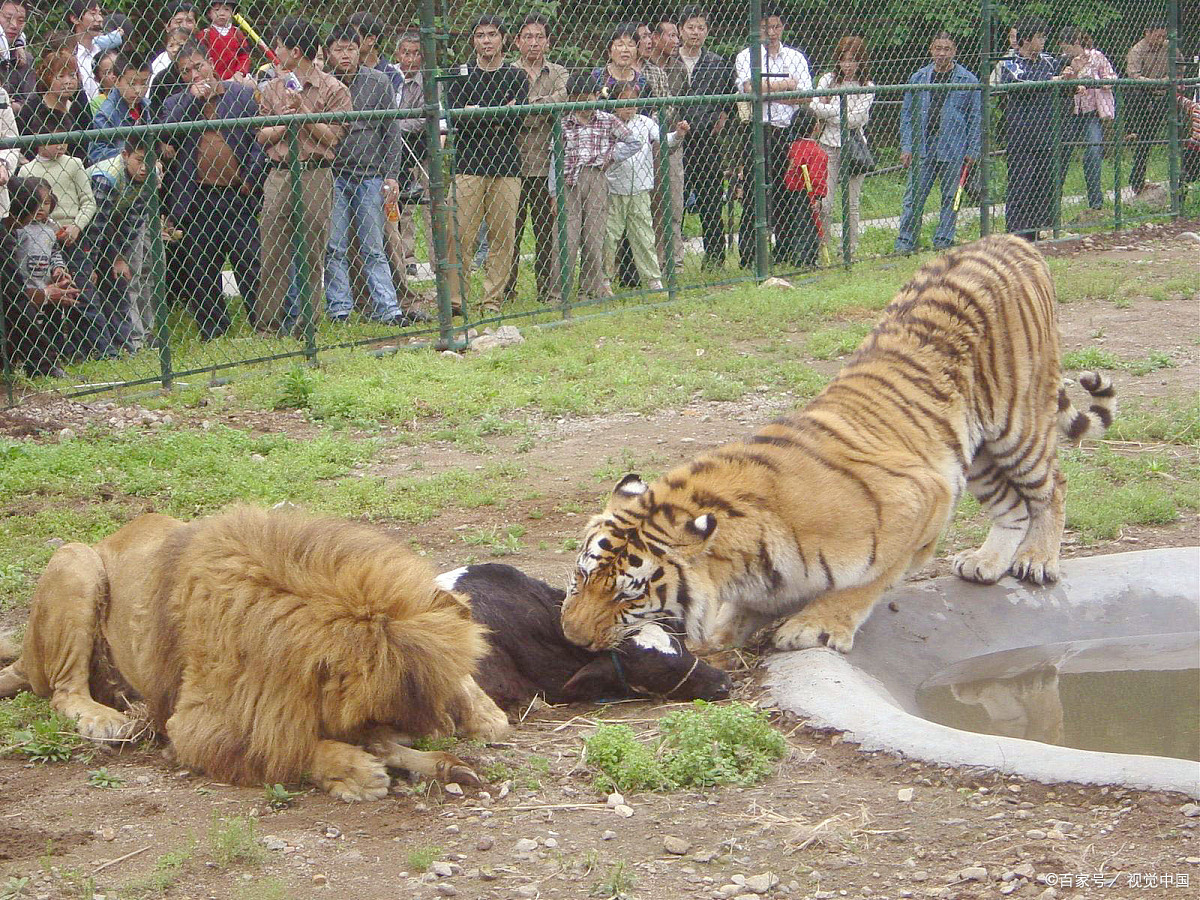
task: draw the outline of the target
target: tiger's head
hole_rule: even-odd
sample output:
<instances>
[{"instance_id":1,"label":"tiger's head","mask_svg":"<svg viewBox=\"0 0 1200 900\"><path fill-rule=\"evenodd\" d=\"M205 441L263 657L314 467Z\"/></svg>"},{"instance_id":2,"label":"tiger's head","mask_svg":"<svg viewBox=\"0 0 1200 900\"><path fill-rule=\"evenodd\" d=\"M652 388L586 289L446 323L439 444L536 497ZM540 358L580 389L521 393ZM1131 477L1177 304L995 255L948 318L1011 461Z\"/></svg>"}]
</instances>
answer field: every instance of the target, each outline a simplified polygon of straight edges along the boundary
<instances>
[{"instance_id":1,"label":"tiger's head","mask_svg":"<svg viewBox=\"0 0 1200 900\"><path fill-rule=\"evenodd\" d=\"M665 491L645 483L638 474L628 474L617 484L604 511L590 521L562 606L562 627L567 640L596 652L614 648L629 635L651 621L675 623L677 629L683 625L692 601L687 574L688 561L706 547L718 524L712 512L697 514L656 495Z\"/></svg>"}]
</instances>

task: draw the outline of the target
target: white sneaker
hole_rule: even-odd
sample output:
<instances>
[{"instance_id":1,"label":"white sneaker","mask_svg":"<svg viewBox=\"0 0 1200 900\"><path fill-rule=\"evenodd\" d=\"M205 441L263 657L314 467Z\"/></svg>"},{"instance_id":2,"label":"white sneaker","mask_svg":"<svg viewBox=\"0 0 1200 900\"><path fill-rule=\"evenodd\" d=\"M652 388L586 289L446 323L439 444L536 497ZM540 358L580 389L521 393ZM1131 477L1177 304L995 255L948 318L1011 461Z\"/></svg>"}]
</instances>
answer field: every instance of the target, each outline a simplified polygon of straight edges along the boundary
<instances>
[{"instance_id":1,"label":"white sneaker","mask_svg":"<svg viewBox=\"0 0 1200 900\"><path fill-rule=\"evenodd\" d=\"M648 285L648 289L655 292L663 290L663 286L661 280L655 279L650 281Z\"/></svg>"}]
</instances>

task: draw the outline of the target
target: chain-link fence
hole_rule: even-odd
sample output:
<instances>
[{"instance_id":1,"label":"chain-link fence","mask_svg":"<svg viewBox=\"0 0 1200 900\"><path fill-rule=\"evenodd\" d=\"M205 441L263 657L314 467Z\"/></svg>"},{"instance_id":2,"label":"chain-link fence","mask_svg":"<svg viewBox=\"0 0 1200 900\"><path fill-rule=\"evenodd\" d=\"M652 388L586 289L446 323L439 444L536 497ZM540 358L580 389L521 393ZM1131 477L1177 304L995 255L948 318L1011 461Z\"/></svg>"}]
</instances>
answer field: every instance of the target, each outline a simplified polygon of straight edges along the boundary
<instances>
[{"instance_id":1,"label":"chain-link fence","mask_svg":"<svg viewBox=\"0 0 1200 900\"><path fill-rule=\"evenodd\" d=\"M684 290L947 246L1002 229L1034 239L1200 212L1193 184L1200 175L1200 23L1176 1L1049 0L1020 7L991 0L952 0L939 4L852 0L835 12L818 0L678 8L621 0L585 4L424 0L417 7L317 5L302 20L268 4L176 2L160 12L106 10L89 0L43 12L21 0L0 0L0 156L3 287L3 362L8 404L44 387L75 393L210 377L226 369L288 358L315 360L326 348L461 345L472 327L503 320L546 321L629 298L668 303Z\"/></svg>"}]
</instances>

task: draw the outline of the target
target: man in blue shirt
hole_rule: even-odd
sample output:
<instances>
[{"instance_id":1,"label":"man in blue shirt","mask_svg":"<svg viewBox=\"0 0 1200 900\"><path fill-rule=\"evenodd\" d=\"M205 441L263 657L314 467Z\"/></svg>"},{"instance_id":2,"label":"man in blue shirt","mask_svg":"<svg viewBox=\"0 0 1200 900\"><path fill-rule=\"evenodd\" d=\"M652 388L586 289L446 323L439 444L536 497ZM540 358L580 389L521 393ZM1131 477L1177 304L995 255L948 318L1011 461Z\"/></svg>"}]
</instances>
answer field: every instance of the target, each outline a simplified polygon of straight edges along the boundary
<instances>
[{"instance_id":1,"label":"man in blue shirt","mask_svg":"<svg viewBox=\"0 0 1200 900\"><path fill-rule=\"evenodd\" d=\"M910 169L895 250L906 254L916 249L925 202L936 179L940 183L941 199L940 221L934 236L934 247L941 250L954 242L957 214L952 205L962 165L975 162L979 158L981 97L977 90L946 90L910 90L904 94L901 117L901 164ZM931 63L916 71L908 81L912 84L977 84L978 80L969 70L955 62L956 40L948 32L940 32L930 44ZM915 172L911 165L915 157L917 164Z\"/></svg>"}]
</instances>

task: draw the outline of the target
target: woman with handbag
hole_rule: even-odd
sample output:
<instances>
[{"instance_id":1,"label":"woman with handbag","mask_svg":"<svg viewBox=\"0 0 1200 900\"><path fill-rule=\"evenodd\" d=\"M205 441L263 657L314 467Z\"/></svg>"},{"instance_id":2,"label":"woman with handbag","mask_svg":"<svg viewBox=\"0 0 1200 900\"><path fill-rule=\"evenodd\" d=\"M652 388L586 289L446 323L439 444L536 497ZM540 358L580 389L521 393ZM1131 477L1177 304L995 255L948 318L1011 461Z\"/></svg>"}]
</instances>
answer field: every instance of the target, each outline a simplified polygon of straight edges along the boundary
<instances>
[{"instance_id":1,"label":"woman with handbag","mask_svg":"<svg viewBox=\"0 0 1200 900\"><path fill-rule=\"evenodd\" d=\"M828 156L828 191L822 201L821 211L823 243L828 243L833 206L833 186L841 184L841 168L844 164L848 169L849 216L842 226L849 229L851 253L856 248L859 230L860 195L866 174L876 166L864 133L874 99L874 93L856 93L846 95L847 120L846 125L847 145L842 147L841 98L835 95L813 97L810 109L824 124L818 141ZM840 39L835 50L835 69L820 76L817 89L834 89L842 87L874 87L867 74L868 54L863 38L848 35Z\"/></svg>"}]
</instances>

